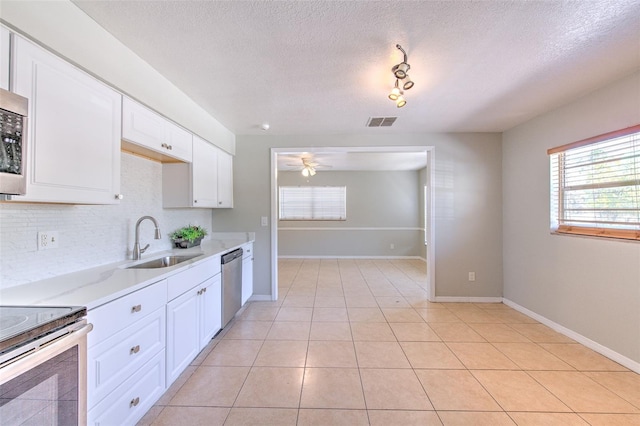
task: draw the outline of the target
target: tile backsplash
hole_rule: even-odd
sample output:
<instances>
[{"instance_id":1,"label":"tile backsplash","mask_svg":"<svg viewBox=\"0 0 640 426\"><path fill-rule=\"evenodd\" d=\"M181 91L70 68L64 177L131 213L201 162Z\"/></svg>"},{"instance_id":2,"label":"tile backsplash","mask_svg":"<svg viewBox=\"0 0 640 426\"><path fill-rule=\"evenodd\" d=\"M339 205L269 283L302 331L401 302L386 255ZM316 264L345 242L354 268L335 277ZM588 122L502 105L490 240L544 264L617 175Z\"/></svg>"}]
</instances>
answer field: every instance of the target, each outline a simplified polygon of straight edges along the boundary
<instances>
[{"instance_id":1,"label":"tile backsplash","mask_svg":"<svg viewBox=\"0 0 640 426\"><path fill-rule=\"evenodd\" d=\"M142 247L148 243L150 247L142 257L146 257L155 252L170 249L171 243L168 235L177 228L189 224L204 226L208 230L212 230L212 209L162 209L162 167L160 163L122 152L121 173L121 193L125 194L119 205L106 206L24 203L0 203L0 288L5 288L109 263L130 259L135 237L135 223L141 216L150 215L158 220L162 234L162 240L154 240L154 227L151 221L145 221L141 224L140 237ZM37 232L58 231L59 248L37 251Z\"/></svg>"}]
</instances>

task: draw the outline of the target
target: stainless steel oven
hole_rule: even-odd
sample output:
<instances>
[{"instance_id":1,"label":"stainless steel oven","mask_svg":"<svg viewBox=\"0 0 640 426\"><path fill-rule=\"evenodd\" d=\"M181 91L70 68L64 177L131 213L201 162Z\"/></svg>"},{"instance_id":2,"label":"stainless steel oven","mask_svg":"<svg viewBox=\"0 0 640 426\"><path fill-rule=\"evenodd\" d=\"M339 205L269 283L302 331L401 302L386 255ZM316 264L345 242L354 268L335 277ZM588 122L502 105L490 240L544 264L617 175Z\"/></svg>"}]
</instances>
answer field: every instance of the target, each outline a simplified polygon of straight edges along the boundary
<instances>
[{"instance_id":1,"label":"stainless steel oven","mask_svg":"<svg viewBox=\"0 0 640 426\"><path fill-rule=\"evenodd\" d=\"M24 195L26 191L26 173L27 155L26 150L27 140L26 136L28 108L28 99L0 88L0 194L11 195Z\"/></svg>"},{"instance_id":2,"label":"stainless steel oven","mask_svg":"<svg viewBox=\"0 0 640 426\"><path fill-rule=\"evenodd\" d=\"M0 422L3 426L24 425L86 425L87 419L86 388L86 334L92 329L92 325L86 323L86 309L82 307L14 307L0 306Z\"/></svg>"}]
</instances>

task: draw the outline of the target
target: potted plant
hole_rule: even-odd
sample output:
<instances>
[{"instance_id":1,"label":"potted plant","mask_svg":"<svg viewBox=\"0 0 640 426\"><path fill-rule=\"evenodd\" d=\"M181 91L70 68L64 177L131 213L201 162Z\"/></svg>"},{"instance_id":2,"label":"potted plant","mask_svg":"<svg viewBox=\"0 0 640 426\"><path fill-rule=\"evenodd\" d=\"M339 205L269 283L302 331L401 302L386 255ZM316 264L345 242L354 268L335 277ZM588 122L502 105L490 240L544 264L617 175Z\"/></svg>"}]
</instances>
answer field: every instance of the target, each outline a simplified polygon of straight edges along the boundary
<instances>
[{"instance_id":1,"label":"potted plant","mask_svg":"<svg viewBox=\"0 0 640 426\"><path fill-rule=\"evenodd\" d=\"M205 228L195 225L189 225L178 229L169 235L173 242L176 247L181 248L188 248L196 246L199 246L203 237L207 235L207 232Z\"/></svg>"}]
</instances>

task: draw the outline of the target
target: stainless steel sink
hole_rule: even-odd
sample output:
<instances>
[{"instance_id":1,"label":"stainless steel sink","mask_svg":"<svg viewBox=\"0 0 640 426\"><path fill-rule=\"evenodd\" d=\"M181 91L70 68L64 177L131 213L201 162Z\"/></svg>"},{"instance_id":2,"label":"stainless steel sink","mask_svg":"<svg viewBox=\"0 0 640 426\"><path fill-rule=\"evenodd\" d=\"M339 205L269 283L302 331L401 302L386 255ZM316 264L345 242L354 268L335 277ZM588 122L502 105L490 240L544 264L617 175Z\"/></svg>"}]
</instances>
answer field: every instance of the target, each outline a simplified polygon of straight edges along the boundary
<instances>
[{"instance_id":1,"label":"stainless steel sink","mask_svg":"<svg viewBox=\"0 0 640 426\"><path fill-rule=\"evenodd\" d=\"M183 262L187 261L196 257L200 256L200 254L196 254L194 255L184 255L179 256L177 255L167 256L155 259L150 260L145 262L130 266L129 266L124 269L152 269L163 268L173 266Z\"/></svg>"}]
</instances>

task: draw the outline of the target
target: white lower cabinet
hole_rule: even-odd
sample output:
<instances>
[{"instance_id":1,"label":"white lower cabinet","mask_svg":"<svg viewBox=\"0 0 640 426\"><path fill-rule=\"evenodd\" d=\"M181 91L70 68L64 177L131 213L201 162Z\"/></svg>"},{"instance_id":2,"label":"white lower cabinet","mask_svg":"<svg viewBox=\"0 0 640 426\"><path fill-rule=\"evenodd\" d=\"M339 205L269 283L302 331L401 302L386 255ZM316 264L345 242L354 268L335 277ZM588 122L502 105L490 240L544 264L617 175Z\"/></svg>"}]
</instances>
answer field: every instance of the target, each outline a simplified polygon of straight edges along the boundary
<instances>
[{"instance_id":1,"label":"white lower cabinet","mask_svg":"<svg viewBox=\"0 0 640 426\"><path fill-rule=\"evenodd\" d=\"M88 350L88 354L91 361L87 367L88 405L90 408L105 397L165 347L165 311L162 307L139 322L114 335Z\"/></svg>"},{"instance_id":2,"label":"white lower cabinet","mask_svg":"<svg viewBox=\"0 0 640 426\"><path fill-rule=\"evenodd\" d=\"M241 302L243 306L253 294L253 243L249 243L242 246L243 250L242 269L242 283Z\"/></svg>"},{"instance_id":3,"label":"white lower cabinet","mask_svg":"<svg viewBox=\"0 0 640 426\"><path fill-rule=\"evenodd\" d=\"M199 290L194 288L185 293L167 304L167 381L170 385L198 354L199 348L198 324L199 312L198 313Z\"/></svg>"},{"instance_id":4,"label":"white lower cabinet","mask_svg":"<svg viewBox=\"0 0 640 426\"><path fill-rule=\"evenodd\" d=\"M87 401L89 425L135 425L216 334L221 329L222 313L222 299L220 255L210 257L164 279L141 289L125 295L88 312L88 321L94 325L94 330L88 335L87 364Z\"/></svg>"},{"instance_id":5,"label":"white lower cabinet","mask_svg":"<svg viewBox=\"0 0 640 426\"><path fill-rule=\"evenodd\" d=\"M165 391L165 352L161 351L134 373L124 382L98 404L88 412L88 425L107 426L135 425L153 405Z\"/></svg>"},{"instance_id":6,"label":"white lower cabinet","mask_svg":"<svg viewBox=\"0 0 640 426\"><path fill-rule=\"evenodd\" d=\"M87 363L87 391L88 425L122 425L135 424L165 391L165 360L167 280L165 279L112 301L99 307L88 311L88 321L94 325L94 329L88 336Z\"/></svg>"},{"instance_id":7,"label":"white lower cabinet","mask_svg":"<svg viewBox=\"0 0 640 426\"><path fill-rule=\"evenodd\" d=\"M221 275L219 274L203 283L203 292L199 300L200 320L199 334L200 344L200 349L204 348L222 327L222 319L221 304L222 302Z\"/></svg>"},{"instance_id":8,"label":"white lower cabinet","mask_svg":"<svg viewBox=\"0 0 640 426\"><path fill-rule=\"evenodd\" d=\"M172 383L198 354L202 349L221 328L221 275L217 274L170 301L167 305L167 387Z\"/></svg>"}]
</instances>

